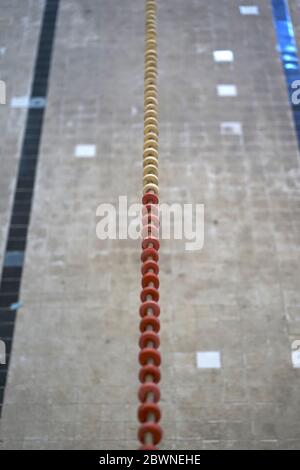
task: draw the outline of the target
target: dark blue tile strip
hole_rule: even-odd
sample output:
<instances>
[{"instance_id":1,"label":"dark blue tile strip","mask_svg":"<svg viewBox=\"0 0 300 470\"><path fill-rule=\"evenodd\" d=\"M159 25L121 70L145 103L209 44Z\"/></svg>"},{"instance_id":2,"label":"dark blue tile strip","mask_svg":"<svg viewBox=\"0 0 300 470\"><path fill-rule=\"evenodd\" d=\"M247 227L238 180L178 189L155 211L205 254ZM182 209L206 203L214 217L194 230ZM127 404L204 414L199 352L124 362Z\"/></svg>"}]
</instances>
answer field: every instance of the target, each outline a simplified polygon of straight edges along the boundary
<instances>
[{"instance_id":1,"label":"dark blue tile strip","mask_svg":"<svg viewBox=\"0 0 300 470\"><path fill-rule=\"evenodd\" d=\"M13 338L15 320L19 303L19 297L24 258L34 190L35 177L39 154L39 149L47 96L49 75L58 9L60 0L46 0L33 75L33 80L31 91L30 103L27 115L21 153L16 186L5 254L0 286L0 338L1 342L0 359L0 415L2 408L7 374ZM3 344L5 348L5 358L2 354Z\"/></svg>"},{"instance_id":2,"label":"dark blue tile strip","mask_svg":"<svg viewBox=\"0 0 300 470\"><path fill-rule=\"evenodd\" d=\"M293 82L300 79L300 71L297 46L287 0L271 0L275 28L277 36L278 49L280 54L286 81L289 98L293 114L299 149L300 147L300 105L296 103L293 103L292 97L295 92L295 88L292 87Z\"/></svg>"}]
</instances>

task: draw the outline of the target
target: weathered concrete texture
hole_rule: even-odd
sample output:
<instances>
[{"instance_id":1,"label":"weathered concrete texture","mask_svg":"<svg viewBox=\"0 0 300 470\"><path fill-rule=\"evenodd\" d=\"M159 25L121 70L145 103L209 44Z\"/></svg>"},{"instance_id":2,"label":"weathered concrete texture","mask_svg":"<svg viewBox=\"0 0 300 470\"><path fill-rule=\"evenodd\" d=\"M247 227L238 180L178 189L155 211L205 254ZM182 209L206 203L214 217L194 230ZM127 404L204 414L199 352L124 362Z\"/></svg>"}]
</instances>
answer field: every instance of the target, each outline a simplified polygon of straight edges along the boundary
<instances>
[{"instance_id":1,"label":"weathered concrete texture","mask_svg":"<svg viewBox=\"0 0 300 470\"><path fill-rule=\"evenodd\" d=\"M43 8L43 0L37 0L11 1L1 0L0 34L0 79L6 83L6 105L0 105L1 149L1 157L0 186L1 190L0 205L0 262L2 267L3 256L7 234L7 229L11 210L12 198L15 184L16 174L26 115L26 109L14 109L10 107L12 97L29 96L31 87L32 73L36 52L36 47L40 26L41 16Z\"/></svg>"},{"instance_id":2,"label":"weathered concrete texture","mask_svg":"<svg viewBox=\"0 0 300 470\"><path fill-rule=\"evenodd\" d=\"M239 1L159 0L160 179L162 202L206 203L205 246L201 252L187 253L182 242L163 241L161 253L161 282L163 378L162 387L163 426L166 434L161 448L176 449L300 448L299 403L300 370L291 368L291 341L300 337L299 242L300 206L298 152L281 64L277 53L270 2L259 0L260 16L239 16ZM116 202L120 194L138 202L141 191L141 165L143 86L143 1L61 1L49 94L21 297L24 305L19 312L1 428L2 448L67 449L136 449L136 413L139 283L139 243L131 241L98 241L95 235L95 209L100 202ZM196 351L221 351L221 369L205 370L196 368ZM96 158L82 159L73 157L76 144L94 144L98 148ZM241 122L242 136L220 136L221 122ZM234 51L234 63L218 64L213 61L213 50L226 49ZM217 97L217 84L236 84L239 96L231 98Z\"/></svg>"}]
</instances>

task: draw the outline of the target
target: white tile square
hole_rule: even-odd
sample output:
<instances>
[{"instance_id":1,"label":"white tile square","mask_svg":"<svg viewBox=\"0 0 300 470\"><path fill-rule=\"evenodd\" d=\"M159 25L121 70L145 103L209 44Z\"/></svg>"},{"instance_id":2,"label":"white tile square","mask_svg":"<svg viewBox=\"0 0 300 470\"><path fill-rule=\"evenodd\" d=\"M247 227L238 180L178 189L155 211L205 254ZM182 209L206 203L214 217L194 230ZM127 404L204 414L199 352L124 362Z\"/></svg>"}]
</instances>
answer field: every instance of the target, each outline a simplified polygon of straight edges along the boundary
<instances>
[{"instance_id":1,"label":"white tile square","mask_svg":"<svg viewBox=\"0 0 300 470\"><path fill-rule=\"evenodd\" d=\"M228 84L224 85L217 85L217 90L218 96L223 97L233 97L237 96L237 89L235 85L231 85Z\"/></svg>"},{"instance_id":2,"label":"white tile square","mask_svg":"<svg viewBox=\"0 0 300 470\"><path fill-rule=\"evenodd\" d=\"M215 62L231 62L234 60L234 56L232 51L230 50L217 50L213 52L213 54Z\"/></svg>"},{"instance_id":3,"label":"white tile square","mask_svg":"<svg viewBox=\"0 0 300 470\"><path fill-rule=\"evenodd\" d=\"M254 5L248 5L246 6L240 6L239 8L241 16L242 15L259 15L259 10L258 6Z\"/></svg>"},{"instance_id":4,"label":"white tile square","mask_svg":"<svg viewBox=\"0 0 300 470\"><path fill-rule=\"evenodd\" d=\"M6 103L6 82L2 80L0 80L0 103L1 105L5 105Z\"/></svg>"},{"instance_id":5,"label":"white tile square","mask_svg":"<svg viewBox=\"0 0 300 470\"><path fill-rule=\"evenodd\" d=\"M27 96L15 96L11 98L10 106L13 108L28 108L30 103L30 98Z\"/></svg>"},{"instance_id":6,"label":"white tile square","mask_svg":"<svg viewBox=\"0 0 300 470\"><path fill-rule=\"evenodd\" d=\"M27 96L14 96L16 97L12 97L10 105L13 108L36 108L34 109L44 108L46 104L46 99L43 97L33 97L31 98Z\"/></svg>"},{"instance_id":7,"label":"white tile square","mask_svg":"<svg viewBox=\"0 0 300 470\"><path fill-rule=\"evenodd\" d=\"M201 352L197 352L196 360L197 364L197 368L212 369L217 369L221 368L221 356L219 351L199 351Z\"/></svg>"},{"instance_id":8,"label":"white tile square","mask_svg":"<svg viewBox=\"0 0 300 470\"><path fill-rule=\"evenodd\" d=\"M95 157L96 153L96 146L91 144L80 144L75 147L75 157L80 158L91 158Z\"/></svg>"},{"instance_id":9,"label":"white tile square","mask_svg":"<svg viewBox=\"0 0 300 470\"><path fill-rule=\"evenodd\" d=\"M240 122L233 122L229 121L227 122L222 122L220 125L221 136L222 135L235 135L239 136L242 135L242 127Z\"/></svg>"}]
</instances>

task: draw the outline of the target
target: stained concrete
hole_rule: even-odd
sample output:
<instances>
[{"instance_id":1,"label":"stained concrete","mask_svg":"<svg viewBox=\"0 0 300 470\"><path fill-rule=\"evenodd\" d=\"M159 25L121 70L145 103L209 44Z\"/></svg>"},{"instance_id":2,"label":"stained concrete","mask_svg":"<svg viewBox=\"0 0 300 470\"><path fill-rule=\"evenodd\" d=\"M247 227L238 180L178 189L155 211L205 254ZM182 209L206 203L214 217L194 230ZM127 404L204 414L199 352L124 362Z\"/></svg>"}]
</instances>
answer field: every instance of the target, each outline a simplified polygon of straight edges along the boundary
<instances>
[{"instance_id":1,"label":"stained concrete","mask_svg":"<svg viewBox=\"0 0 300 470\"><path fill-rule=\"evenodd\" d=\"M299 448L300 371L291 366L291 342L300 337L299 241L300 189L297 143L275 36L270 2L263 0L252 2L259 6L260 16L240 16L240 1L158 0L160 135L160 182L162 202L205 203L205 243L203 251L188 253L181 242L163 240L161 252L162 397L164 449L257 449ZM96 206L103 202L116 203L119 195L127 195L134 203L140 199L143 101L143 1L62 0L59 12L49 90L23 280L12 357L1 422L1 449L136 449L136 411L139 285L139 242L123 240L102 242L96 239ZM3 10L8 17L17 17L16 34L7 32L2 41L7 50L3 65L8 84L14 83L13 94L25 94L30 81L43 2L25 2L9 2ZM21 140L25 111L1 108L1 122L12 123L5 133L6 151L7 171L1 178L1 220L6 231L18 155L16 143ZM197 369L197 351L220 351L221 369ZM81 144L97 145L95 158L75 158L74 147ZM240 122L242 135L220 135L221 122ZM224 64L213 62L214 50L233 50L234 62ZM236 84L237 97L218 97L217 84ZM17 59L17 50L26 52Z\"/></svg>"}]
</instances>

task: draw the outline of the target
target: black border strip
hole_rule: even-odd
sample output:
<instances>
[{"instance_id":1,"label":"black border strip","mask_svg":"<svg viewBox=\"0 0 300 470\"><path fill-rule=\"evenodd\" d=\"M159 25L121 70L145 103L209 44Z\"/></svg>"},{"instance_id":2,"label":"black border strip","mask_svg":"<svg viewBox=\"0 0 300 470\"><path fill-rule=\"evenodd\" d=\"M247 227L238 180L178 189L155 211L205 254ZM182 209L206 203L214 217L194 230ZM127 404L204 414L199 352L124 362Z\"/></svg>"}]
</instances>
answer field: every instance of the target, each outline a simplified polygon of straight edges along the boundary
<instances>
[{"instance_id":1,"label":"black border strip","mask_svg":"<svg viewBox=\"0 0 300 470\"><path fill-rule=\"evenodd\" d=\"M0 363L0 417L1 415L5 388L13 339L15 321L19 304L19 298L25 251L33 197L36 171L46 103L50 66L55 34L55 28L60 0L46 0L33 75L33 79L22 147L16 185L5 253L0 286L0 338L4 343L6 352L4 365Z\"/></svg>"}]
</instances>

